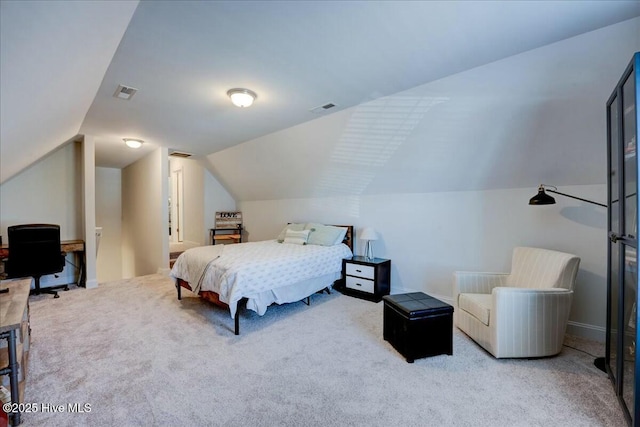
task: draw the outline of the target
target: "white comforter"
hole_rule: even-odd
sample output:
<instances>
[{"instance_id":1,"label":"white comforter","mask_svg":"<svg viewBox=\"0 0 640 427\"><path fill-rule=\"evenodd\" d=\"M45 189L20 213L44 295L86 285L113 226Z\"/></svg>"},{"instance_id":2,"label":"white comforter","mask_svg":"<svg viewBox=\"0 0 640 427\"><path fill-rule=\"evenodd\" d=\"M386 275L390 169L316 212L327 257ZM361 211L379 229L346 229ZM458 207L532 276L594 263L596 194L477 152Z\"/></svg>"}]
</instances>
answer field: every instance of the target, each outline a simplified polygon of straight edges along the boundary
<instances>
[{"instance_id":1,"label":"white comforter","mask_svg":"<svg viewBox=\"0 0 640 427\"><path fill-rule=\"evenodd\" d=\"M212 260L204 260L208 265L201 280L189 276L189 265L193 265L193 254L188 250L179 256L171 271L171 276L188 281L192 287L200 281L200 291L212 291L217 293L221 301L229 305L232 317L235 316L237 302L243 298L251 298L265 291L287 286L294 283L341 271L343 258L348 258L352 256L351 250L343 244L328 247L316 245L300 245L279 243L275 240L225 245L221 255Z\"/></svg>"}]
</instances>

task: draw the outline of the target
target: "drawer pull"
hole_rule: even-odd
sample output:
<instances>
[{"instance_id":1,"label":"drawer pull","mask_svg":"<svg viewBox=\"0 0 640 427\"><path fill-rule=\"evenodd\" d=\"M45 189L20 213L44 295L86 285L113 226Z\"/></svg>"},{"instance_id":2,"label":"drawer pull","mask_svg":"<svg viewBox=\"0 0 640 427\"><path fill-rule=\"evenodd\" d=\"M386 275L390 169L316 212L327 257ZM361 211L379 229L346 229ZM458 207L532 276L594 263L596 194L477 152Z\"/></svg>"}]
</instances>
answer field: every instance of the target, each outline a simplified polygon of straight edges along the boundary
<instances>
[{"instance_id":1,"label":"drawer pull","mask_svg":"<svg viewBox=\"0 0 640 427\"><path fill-rule=\"evenodd\" d=\"M355 285L362 287L361 286L363 285L361 284L356 282Z\"/></svg>"},{"instance_id":2,"label":"drawer pull","mask_svg":"<svg viewBox=\"0 0 640 427\"><path fill-rule=\"evenodd\" d=\"M356 273L357 272L361 273L363 271L359 269L356 269Z\"/></svg>"}]
</instances>

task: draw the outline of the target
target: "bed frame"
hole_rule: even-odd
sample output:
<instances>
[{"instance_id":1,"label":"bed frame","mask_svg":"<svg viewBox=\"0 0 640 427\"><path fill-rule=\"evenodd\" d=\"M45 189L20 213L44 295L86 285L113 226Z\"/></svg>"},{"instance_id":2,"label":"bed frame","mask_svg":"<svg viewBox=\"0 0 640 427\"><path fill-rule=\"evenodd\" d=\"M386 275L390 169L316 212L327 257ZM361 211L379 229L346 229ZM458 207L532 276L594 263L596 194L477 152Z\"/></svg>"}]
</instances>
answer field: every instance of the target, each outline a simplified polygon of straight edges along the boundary
<instances>
[{"instance_id":1,"label":"bed frame","mask_svg":"<svg viewBox=\"0 0 640 427\"><path fill-rule=\"evenodd\" d=\"M222 308L229 309L229 305L219 300L219 294L212 291L201 291L197 294L202 298ZM347 228L347 232L343 241L354 253L354 241L355 243L354 228L352 225L337 225L335 226ZM239 335L239 314L241 305L245 305L247 301L247 298L243 298L237 302L236 313L234 320L234 331L235 335ZM181 288L184 288L193 291L189 283L181 279L176 279L176 285L178 300L181 300ZM322 293L325 291L329 294L331 293L328 286L323 289L315 293ZM305 304L310 305L310 296L302 299Z\"/></svg>"}]
</instances>

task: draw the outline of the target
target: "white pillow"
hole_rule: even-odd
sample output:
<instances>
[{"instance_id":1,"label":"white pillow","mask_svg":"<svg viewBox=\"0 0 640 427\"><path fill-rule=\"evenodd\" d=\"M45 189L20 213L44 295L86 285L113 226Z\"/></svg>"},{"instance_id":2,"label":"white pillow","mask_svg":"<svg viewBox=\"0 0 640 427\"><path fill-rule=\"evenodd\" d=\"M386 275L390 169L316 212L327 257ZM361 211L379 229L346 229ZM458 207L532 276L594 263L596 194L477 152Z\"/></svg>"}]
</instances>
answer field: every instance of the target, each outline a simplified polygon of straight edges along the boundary
<instances>
[{"instance_id":1,"label":"white pillow","mask_svg":"<svg viewBox=\"0 0 640 427\"><path fill-rule=\"evenodd\" d=\"M305 223L292 223L285 226L285 227L280 233L277 237L277 241L281 244L284 240L286 231L289 230L297 231L301 231L305 229Z\"/></svg>"},{"instance_id":2,"label":"white pillow","mask_svg":"<svg viewBox=\"0 0 640 427\"><path fill-rule=\"evenodd\" d=\"M338 227L314 223L308 223L304 228L311 231L308 241L308 244L313 244L317 245L330 246L341 244L347 231L345 227Z\"/></svg>"},{"instance_id":3,"label":"white pillow","mask_svg":"<svg viewBox=\"0 0 640 427\"><path fill-rule=\"evenodd\" d=\"M308 237L309 239L310 230L295 231L288 229L285 233L284 243L289 243L294 244L303 245L307 244Z\"/></svg>"},{"instance_id":4,"label":"white pillow","mask_svg":"<svg viewBox=\"0 0 640 427\"><path fill-rule=\"evenodd\" d=\"M338 235L334 243L334 245L337 245L343 243L348 230L347 228L343 227L336 227L339 228L342 230Z\"/></svg>"}]
</instances>

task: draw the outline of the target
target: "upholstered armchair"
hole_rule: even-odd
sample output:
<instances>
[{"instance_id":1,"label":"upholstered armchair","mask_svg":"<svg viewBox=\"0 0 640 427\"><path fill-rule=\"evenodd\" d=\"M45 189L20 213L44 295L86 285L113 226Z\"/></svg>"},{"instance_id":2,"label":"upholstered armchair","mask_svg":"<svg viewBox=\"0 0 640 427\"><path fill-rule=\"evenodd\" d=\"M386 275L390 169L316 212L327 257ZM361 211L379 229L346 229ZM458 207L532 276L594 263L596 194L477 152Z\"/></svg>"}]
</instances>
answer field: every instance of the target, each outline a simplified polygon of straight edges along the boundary
<instances>
[{"instance_id":1,"label":"upholstered armchair","mask_svg":"<svg viewBox=\"0 0 640 427\"><path fill-rule=\"evenodd\" d=\"M574 286L580 260L577 256L561 252L536 248L518 247L513 250L511 273L454 272L454 299L456 326L489 352L497 358L524 358L550 356L560 353L571 307Z\"/></svg>"}]
</instances>

